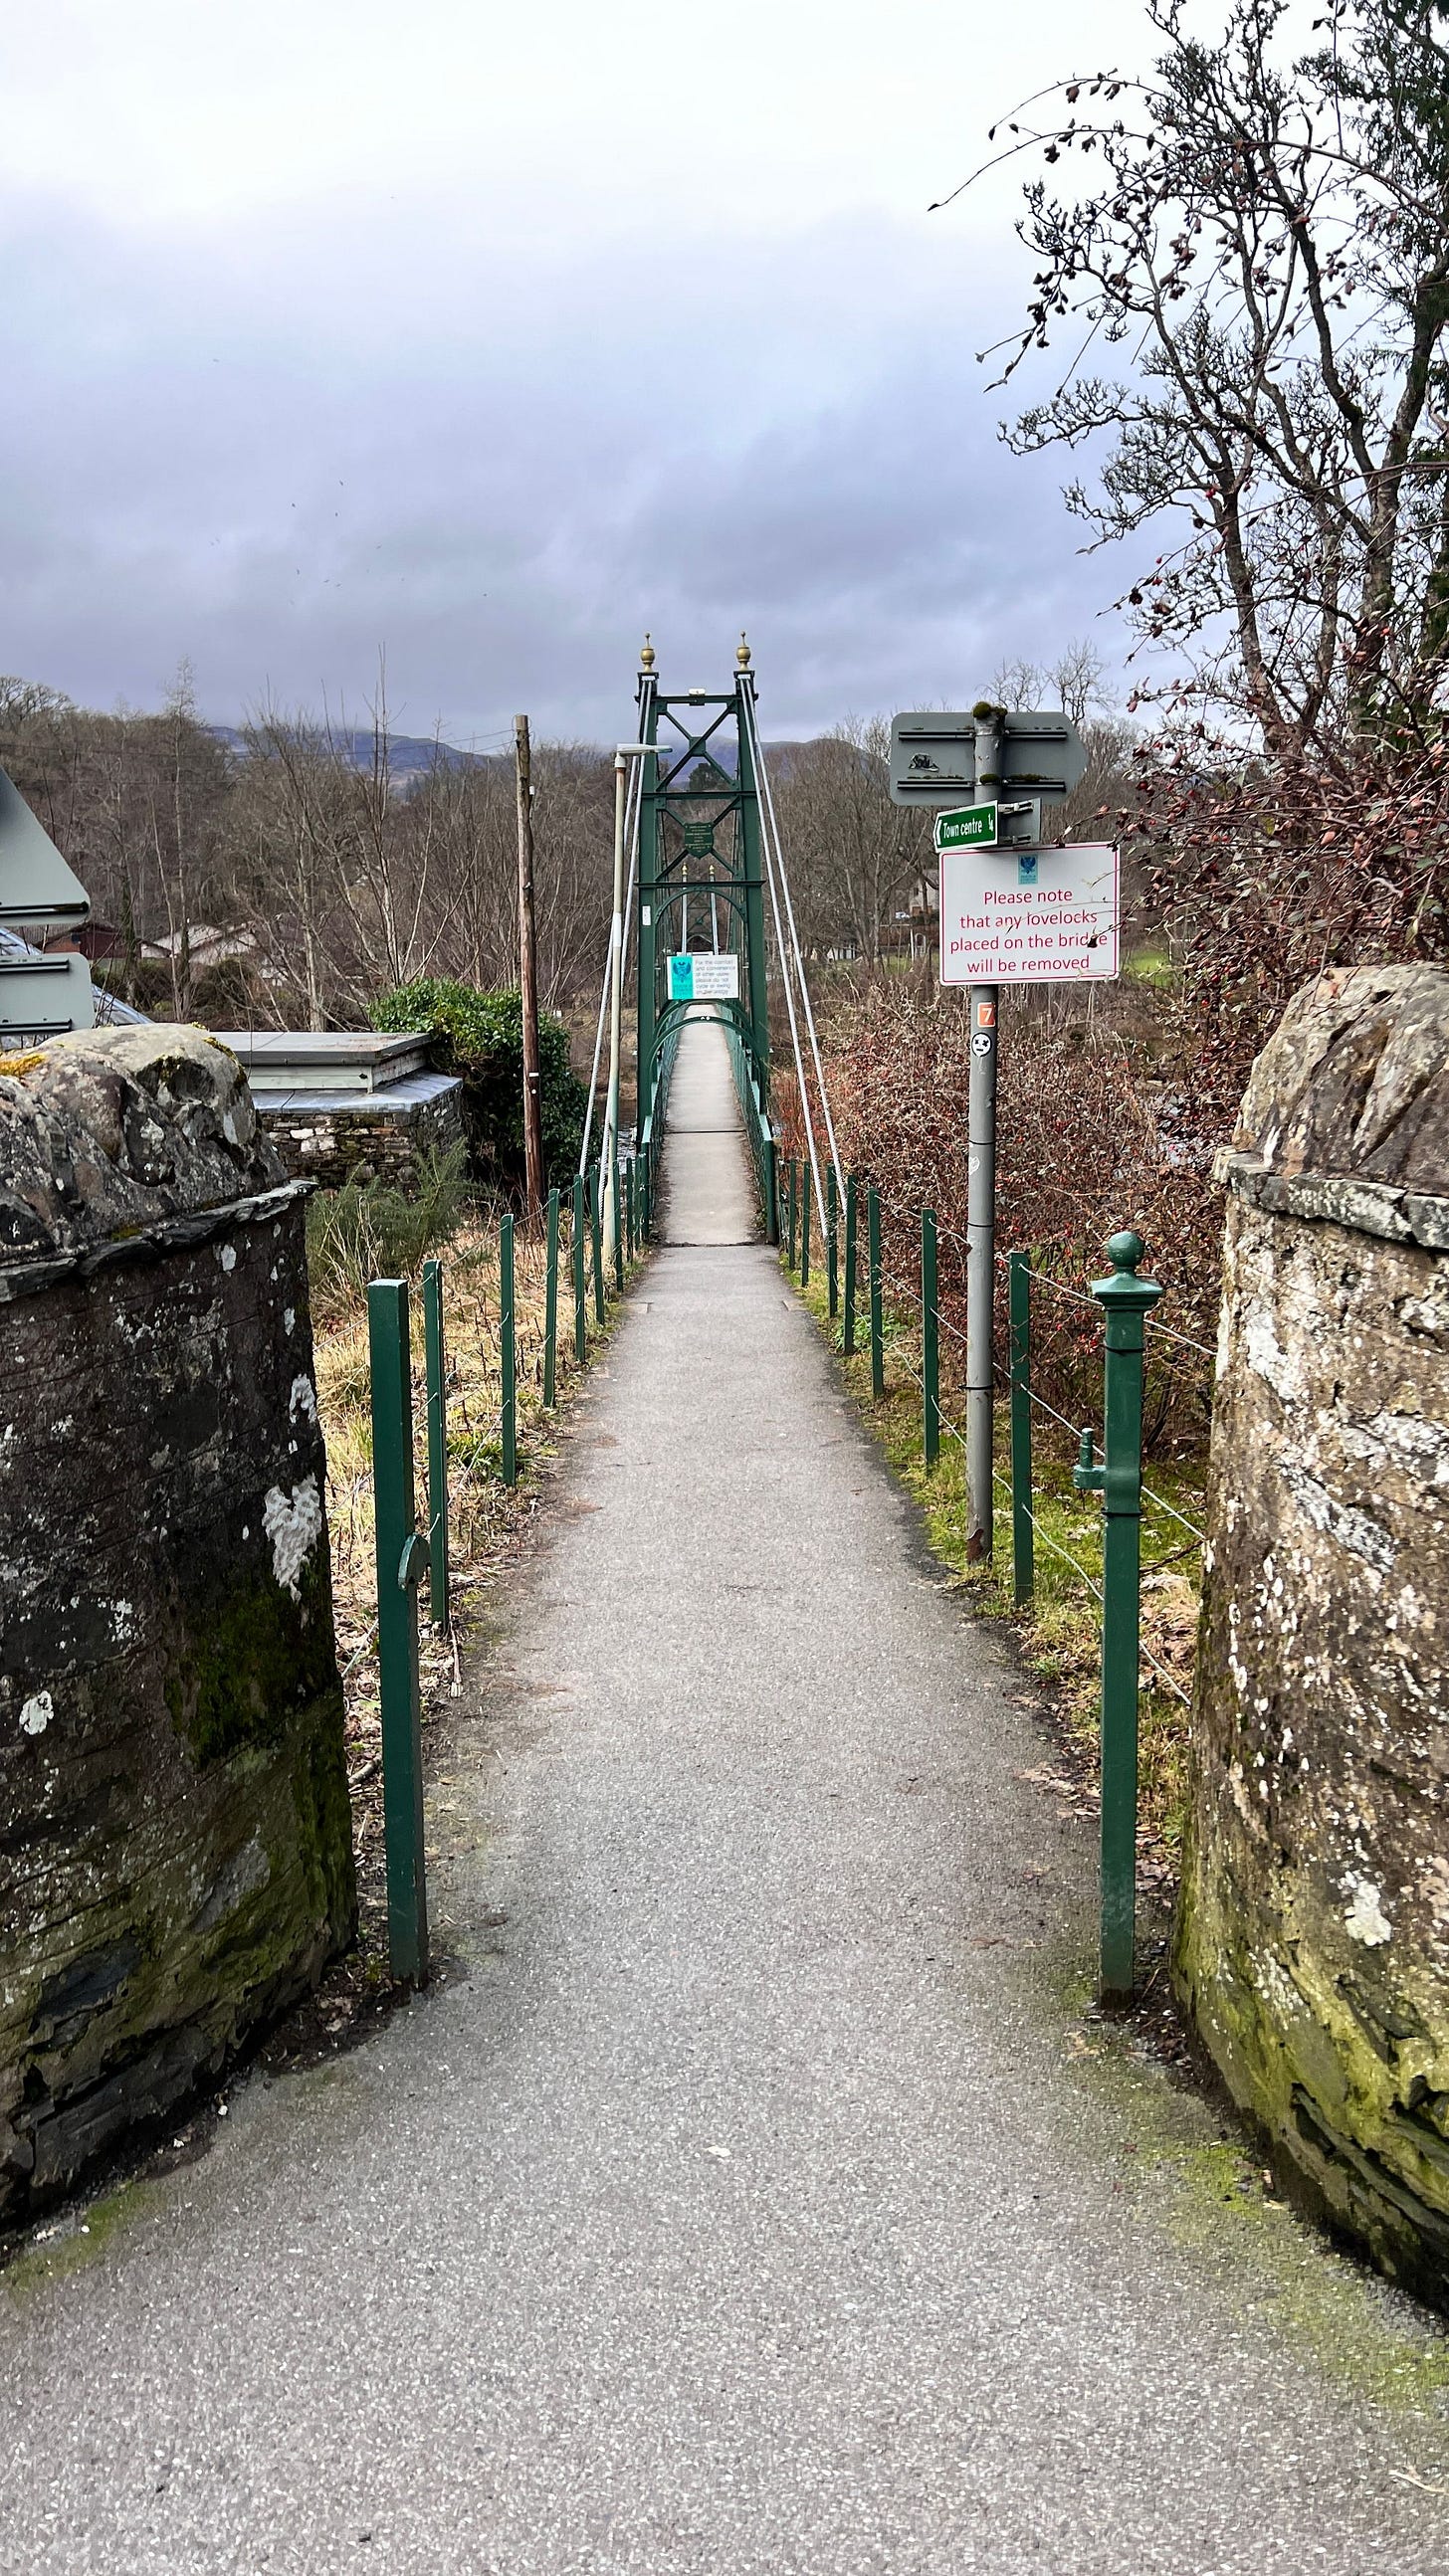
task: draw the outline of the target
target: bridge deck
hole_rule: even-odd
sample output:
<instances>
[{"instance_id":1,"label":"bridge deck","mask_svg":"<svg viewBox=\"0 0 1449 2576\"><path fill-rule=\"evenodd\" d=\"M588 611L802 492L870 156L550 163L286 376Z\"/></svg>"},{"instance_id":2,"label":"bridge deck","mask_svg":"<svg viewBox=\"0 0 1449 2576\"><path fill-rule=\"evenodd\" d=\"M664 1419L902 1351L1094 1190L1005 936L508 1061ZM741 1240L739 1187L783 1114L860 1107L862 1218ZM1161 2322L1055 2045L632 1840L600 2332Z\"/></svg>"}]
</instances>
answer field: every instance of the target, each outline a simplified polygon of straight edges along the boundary
<instances>
[{"instance_id":1,"label":"bridge deck","mask_svg":"<svg viewBox=\"0 0 1449 2576\"><path fill-rule=\"evenodd\" d=\"M673 1244L726 1245L752 1241L759 1231L754 1187L736 1101L725 1039L716 1021L701 1015L687 1018L680 1036L670 1094L664 1153L663 1241Z\"/></svg>"},{"instance_id":2,"label":"bridge deck","mask_svg":"<svg viewBox=\"0 0 1449 2576\"><path fill-rule=\"evenodd\" d=\"M663 1248L583 1410L554 1530L513 1605L508 1642L484 1655L431 1807L443 1920L472 1969L332 2070L239 2090L216 2152L139 2195L133 2220L85 2271L0 2298L0 2518L10 2564L65 2574L383 2568L426 2576L633 2570L739 2576L1040 2570L1139 2576L1440 2565L1441 2505L1400 2474L1416 2436L1340 2393L1239 2291L1217 2252L1175 2245L1141 2086L1093 2083L1064 2046L1070 1974L1091 1953L1089 1832L1021 1776L1048 1758L994 1645L963 1621L763 1246ZM689 1042L672 1160L675 1224L692 1204L701 1129L685 1122L712 1041ZM1346 2318L1380 2295L1312 2248L1302 2258Z\"/></svg>"}]
</instances>

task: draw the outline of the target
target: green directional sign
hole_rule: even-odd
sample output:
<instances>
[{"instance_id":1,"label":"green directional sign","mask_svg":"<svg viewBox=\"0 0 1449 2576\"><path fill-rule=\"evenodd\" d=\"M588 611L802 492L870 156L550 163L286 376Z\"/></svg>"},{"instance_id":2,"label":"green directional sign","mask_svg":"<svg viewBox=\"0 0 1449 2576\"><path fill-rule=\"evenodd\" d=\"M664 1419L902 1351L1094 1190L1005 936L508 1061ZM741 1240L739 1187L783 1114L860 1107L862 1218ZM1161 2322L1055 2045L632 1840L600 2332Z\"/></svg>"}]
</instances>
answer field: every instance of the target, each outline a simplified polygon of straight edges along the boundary
<instances>
[{"instance_id":1,"label":"green directional sign","mask_svg":"<svg viewBox=\"0 0 1449 2576\"><path fill-rule=\"evenodd\" d=\"M939 812L935 819L934 842L937 853L972 847L995 847L998 839L998 807L995 799Z\"/></svg>"}]
</instances>

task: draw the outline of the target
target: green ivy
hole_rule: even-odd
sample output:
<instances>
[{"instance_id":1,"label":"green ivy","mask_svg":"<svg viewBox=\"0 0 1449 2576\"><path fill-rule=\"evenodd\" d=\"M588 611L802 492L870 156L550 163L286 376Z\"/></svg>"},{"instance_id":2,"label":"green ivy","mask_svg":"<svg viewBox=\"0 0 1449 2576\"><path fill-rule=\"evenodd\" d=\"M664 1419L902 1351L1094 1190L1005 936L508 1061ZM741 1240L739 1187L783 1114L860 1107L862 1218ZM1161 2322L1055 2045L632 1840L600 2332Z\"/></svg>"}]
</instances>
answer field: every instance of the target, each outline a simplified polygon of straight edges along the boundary
<instances>
[{"instance_id":1,"label":"green ivy","mask_svg":"<svg viewBox=\"0 0 1449 2576\"><path fill-rule=\"evenodd\" d=\"M475 1177L512 1193L524 1179L522 1003L518 989L484 991L450 978L416 978L377 997L370 1010L373 1027L391 1033L425 1029L434 1035L436 1064L462 1077L464 1118ZM541 1011L539 1035L544 1164L547 1185L567 1183L578 1163L587 1088L571 1068L567 1029L558 1017Z\"/></svg>"}]
</instances>

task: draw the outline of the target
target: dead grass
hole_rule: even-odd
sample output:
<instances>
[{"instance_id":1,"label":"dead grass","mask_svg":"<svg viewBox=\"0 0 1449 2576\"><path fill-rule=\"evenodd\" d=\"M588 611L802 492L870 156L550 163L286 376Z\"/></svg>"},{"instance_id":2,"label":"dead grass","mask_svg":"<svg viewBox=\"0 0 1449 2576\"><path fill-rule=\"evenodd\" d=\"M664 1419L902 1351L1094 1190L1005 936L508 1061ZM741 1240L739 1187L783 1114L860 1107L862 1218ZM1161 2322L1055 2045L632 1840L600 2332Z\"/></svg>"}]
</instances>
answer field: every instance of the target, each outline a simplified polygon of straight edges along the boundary
<instances>
[{"instance_id":1,"label":"dead grass","mask_svg":"<svg viewBox=\"0 0 1449 2576\"><path fill-rule=\"evenodd\" d=\"M451 1635L430 1623L426 1585L421 1593L420 1660L425 1740L461 1689L461 1656L477 1626L480 1589L521 1549L538 1512L543 1471L554 1452L558 1414L583 1382L575 1357L572 1256L566 1212L561 1233L555 1414L543 1406L546 1251L542 1232L515 1236L518 1482L511 1490L502 1481L501 1349L498 1232L493 1216L470 1209L439 1255L443 1264L448 1443L448 1500L453 1616ZM381 1796L381 1710L377 1655L370 1370L366 1303L357 1300L318 1323L315 1346L316 1384L328 1455L328 1509L337 1649L343 1676L347 1752L359 1881L361 1958L376 1975L385 1950ZM414 1459L419 1528L428 1527L427 1432L420 1303L412 1300ZM616 1298L606 1298L606 1325L597 1327L590 1281L587 1356L596 1357L618 1313Z\"/></svg>"},{"instance_id":2,"label":"dead grass","mask_svg":"<svg viewBox=\"0 0 1449 2576\"><path fill-rule=\"evenodd\" d=\"M946 1432L934 1468L925 1467L919 1318L887 1309L884 1338L885 1396L872 1396L868 1317L862 1300L855 1355L839 1359L845 1382L886 1456L921 1508L933 1550L953 1571L975 1610L1010 1627L1025 1669L1039 1682L1063 1741L1065 1783L1080 1809L1095 1809L1100 1748L1100 1609L1092 1589L1103 1578L1101 1505L1072 1486L1070 1440L1038 1437L1033 1458L1033 1511L1037 1526L1034 1594L1028 1606L1014 1598L1007 1408L998 1408L998 1479L991 1565L971 1568L964 1563L968 1506L960 1440ZM1143 1522L1139 1770L1139 1882L1164 1899L1175 1886L1187 1788L1188 1722L1201 1583L1200 1551L1177 1521L1149 1512ZM1203 1459L1181 1456L1153 1463L1148 1480L1166 1502L1200 1523ZM824 1266L814 1269L804 1298L835 1352L841 1352L841 1324L829 1320ZM942 1348L942 1414L963 1425L965 1395L951 1380L946 1349Z\"/></svg>"}]
</instances>

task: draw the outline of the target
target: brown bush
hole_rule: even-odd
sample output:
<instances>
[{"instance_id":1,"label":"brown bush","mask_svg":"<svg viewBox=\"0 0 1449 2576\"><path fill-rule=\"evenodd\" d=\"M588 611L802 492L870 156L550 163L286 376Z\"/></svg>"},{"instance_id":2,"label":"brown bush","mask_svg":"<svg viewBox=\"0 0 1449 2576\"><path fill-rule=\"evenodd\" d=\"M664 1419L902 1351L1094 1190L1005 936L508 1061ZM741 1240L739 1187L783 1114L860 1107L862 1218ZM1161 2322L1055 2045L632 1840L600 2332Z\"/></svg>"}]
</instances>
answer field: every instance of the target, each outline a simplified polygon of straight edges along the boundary
<instances>
[{"instance_id":1,"label":"brown bush","mask_svg":"<svg viewBox=\"0 0 1449 2576\"><path fill-rule=\"evenodd\" d=\"M1132 1226L1148 1246L1144 1268L1165 1285L1162 1319L1198 1341L1212 1343L1219 1290L1221 1211L1200 1149L1190 1157L1172 1142L1172 1089L1154 1056L1152 1003L1129 993L1115 1008L1005 992L1001 1004L998 1155L998 1250L1029 1249L1040 1277L1079 1290L1104 1271L1103 1246L1110 1233ZM881 1203L883 1268L889 1297L903 1308L919 1300L921 1210L934 1208L939 1226L943 1377L959 1381L964 1356L970 1039L963 996L887 974L832 1005L821 1039L843 1165L877 1188ZM1034 1383L1047 1401L1076 1422L1100 1410L1101 1337L1098 1313L1042 1286L1034 1294ZM1153 1446L1199 1445L1206 1431L1210 1371L1195 1355L1154 1340L1146 1428ZM786 1153L805 1151L798 1091L792 1075L779 1075L773 1102ZM997 1361L1004 1370L1007 1355L1004 1259L998 1270Z\"/></svg>"}]
</instances>

